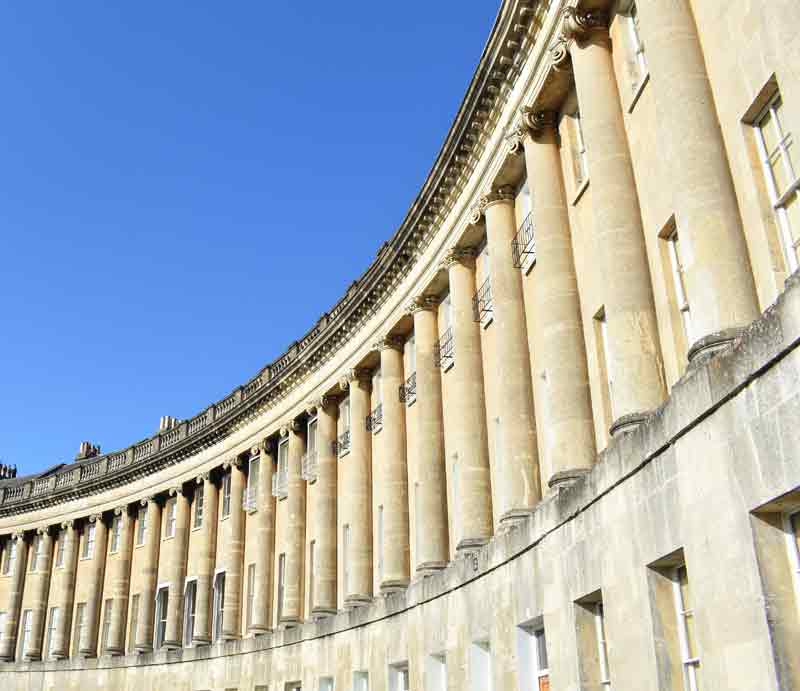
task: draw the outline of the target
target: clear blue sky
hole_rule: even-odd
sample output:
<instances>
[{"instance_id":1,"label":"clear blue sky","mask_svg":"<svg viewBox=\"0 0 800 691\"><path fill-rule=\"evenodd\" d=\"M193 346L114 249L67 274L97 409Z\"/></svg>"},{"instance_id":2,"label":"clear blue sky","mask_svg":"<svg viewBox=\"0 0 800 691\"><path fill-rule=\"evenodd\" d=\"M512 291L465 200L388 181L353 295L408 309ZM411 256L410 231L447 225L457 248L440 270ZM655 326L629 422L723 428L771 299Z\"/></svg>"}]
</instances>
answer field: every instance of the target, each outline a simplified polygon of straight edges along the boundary
<instances>
[{"instance_id":1,"label":"clear blue sky","mask_svg":"<svg viewBox=\"0 0 800 691\"><path fill-rule=\"evenodd\" d=\"M498 0L292 2L288 0L224 2L58 2L4 3L0 12L0 350L0 458L27 473L73 457L81 440L90 440L110 452L154 433L161 414L187 418L249 377L303 334L361 272L401 221L434 160L473 73L498 8Z\"/></svg>"}]
</instances>

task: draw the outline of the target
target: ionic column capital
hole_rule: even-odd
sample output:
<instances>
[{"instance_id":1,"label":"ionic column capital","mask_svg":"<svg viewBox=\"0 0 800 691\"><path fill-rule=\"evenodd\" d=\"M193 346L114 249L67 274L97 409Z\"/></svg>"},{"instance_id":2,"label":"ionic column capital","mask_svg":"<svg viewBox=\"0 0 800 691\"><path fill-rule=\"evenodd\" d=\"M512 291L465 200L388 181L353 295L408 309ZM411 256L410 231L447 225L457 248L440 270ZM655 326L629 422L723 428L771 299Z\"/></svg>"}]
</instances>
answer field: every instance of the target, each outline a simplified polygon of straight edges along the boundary
<instances>
[{"instance_id":1,"label":"ionic column capital","mask_svg":"<svg viewBox=\"0 0 800 691\"><path fill-rule=\"evenodd\" d=\"M440 263L440 267L444 270L449 270L453 265L460 264L472 268L474 264L477 253L474 247L451 247L445 254Z\"/></svg>"},{"instance_id":2,"label":"ionic column capital","mask_svg":"<svg viewBox=\"0 0 800 691\"><path fill-rule=\"evenodd\" d=\"M11 539L15 541L19 541L24 540L24 531L16 531L11 534Z\"/></svg>"},{"instance_id":3,"label":"ionic column capital","mask_svg":"<svg viewBox=\"0 0 800 691\"><path fill-rule=\"evenodd\" d=\"M70 519L63 521L61 524L61 528L67 530L65 529L70 529L74 528L75 523L74 519Z\"/></svg>"},{"instance_id":4,"label":"ionic column capital","mask_svg":"<svg viewBox=\"0 0 800 691\"><path fill-rule=\"evenodd\" d=\"M153 495L148 497L142 498L139 502L140 507L146 507L151 504L158 504L158 500L157 496Z\"/></svg>"},{"instance_id":5,"label":"ionic column capital","mask_svg":"<svg viewBox=\"0 0 800 691\"><path fill-rule=\"evenodd\" d=\"M312 400L306 402L306 411L308 415L312 416L318 413L319 409L332 408L336 405L336 401L332 396L326 395L322 395Z\"/></svg>"},{"instance_id":6,"label":"ionic column capital","mask_svg":"<svg viewBox=\"0 0 800 691\"><path fill-rule=\"evenodd\" d=\"M222 463L223 470L228 470L234 467L239 468L242 464L242 460L237 456L227 460Z\"/></svg>"},{"instance_id":7,"label":"ionic column capital","mask_svg":"<svg viewBox=\"0 0 800 691\"><path fill-rule=\"evenodd\" d=\"M408 304L406 308L406 313L413 316L416 313L422 311L433 311L437 306L439 302L436 297L428 295L421 295L412 299Z\"/></svg>"},{"instance_id":8,"label":"ionic column capital","mask_svg":"<svg viewBox=\"0 0 800 691\"><path fill-rule=\"evenodd\" d=\"M479 203L479 209L481 214L485 214L486 210L495 204L504 203L513 203L515 196L513 188L509 186L501 186L491 190L490 192L482 196Z\"/></svg>"},{"instance_id":9,"label":"ionic column capital","mask_svg":"<svg viewBox=\"0 0 800 691\"><path fill-rule=\"evenodd\" d=\"M567 7L562 12L561 38L567 41L574 40L581 43L586 40L594 33L608 32L609 16L605 10L596 9L584 10L573 7Z\"/></svg>"},{"instance_id":10,"label":"ionic column capital","mask_svg":"<svg viewBox=\"0 0 800 691\"><path fill-rule=\"evenodd\" d=\"M555 131L557 127L558 117L558 113L553 110L541 110L531 106L523 106L521 110L522 123L520 128L528 135L535 139L536 137L549 130Z\"/></svg>"},{"instance_id":11,"label":"ionic column capital","mask_svg":"<svg viewBox=\"0 0 800 691\"><path fill-rule=\"evenodd\" d=\"M387 349L391 349L402 353L404 343L403 339L398 336L390 335L387 334L373 344L373 349L377 351L382 351Z\"/></svg>"},{"instance_id":12,"label":"ionic column capital","mask_svg":"<svg viewBox=\"0 0 800 691\"><path fill-rule=\"evenodd\" d=\"M198 486L206 482L211 481L211 472L210 470L196 476L195 481Z\"/></svg>"},{"instance_id":13,"label":"ionic column capital","mask_svg":"<svg viewBox=\"0 0 800 691\"><path fill-rule=\"evenodd\" d=\"M89 523L103 522L102 521L102 513L96 513L88 515L88 519Z\"/></svg>"},{"instance_id":14,"label":"ionic column capital","mask_svg":"<svg viewBox=\"0 0 800 691\"><path fill-rule=\"evenodd\" d=\"M178 494L186 496L187 492L182 484L175 486L169 488L168 493L169 497L177 496Z\"/></svg>"},{"instance_id":15,"label":"ionic column capital","mask_svg":"<svg viewBox=\"0 0 800 691\"><path fill-rule=\"evenodd\" d=\"M357 382L361 384L368 384L371 380L371 375L368 369L356 367L349 370L340 378L339 384L340 388L344 391L348 390L352 382Z\"/></svg>"},{"instance_id":16,"label":"ionic column capital","mask_svg":"<svg viewBox=\"0 0 800 691\"><path fill-rule=\"evenodd\" d=\"M114 507L113 512L115 516L119 516L126 515L128 512L128 505L121 505L123 506Z\"/></svg>"},{"instance_id":17,"label":"ionic column capital","mask_svg":"<svg viewBox=\"0 0 800 691\"><path fill-rule=\"evenodd\" d=\"M35 529L38 536L50 535L51 526L47 525L45 526L41 526Z\"/></svg>"}]
</instances>

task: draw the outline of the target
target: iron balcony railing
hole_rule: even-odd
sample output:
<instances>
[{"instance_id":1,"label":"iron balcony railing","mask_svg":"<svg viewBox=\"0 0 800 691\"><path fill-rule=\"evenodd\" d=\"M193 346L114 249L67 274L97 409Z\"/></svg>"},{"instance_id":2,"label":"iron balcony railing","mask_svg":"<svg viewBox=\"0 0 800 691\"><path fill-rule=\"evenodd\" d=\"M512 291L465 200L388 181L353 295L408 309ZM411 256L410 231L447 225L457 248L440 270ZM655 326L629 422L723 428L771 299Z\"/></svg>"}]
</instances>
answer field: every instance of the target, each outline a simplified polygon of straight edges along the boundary
<instances>
[{"instance_id":1,"label":"iron balcony railing","mask_svg":"<svg viewBox=\"0 0 800 691\"><path fill-rule=\"evenodd\" d=\"M334 452L341 458L350 451L351 441L350 429L348 428L343 434L339 436L338 440L334 442L335 446Z\"/></svg>"},{"instance_id":2,"label":"iron balcony railing","mask_svg":"<svg viewBox=\"0 0 800 691\"><path fill-rule=\"evenodd\" d=\"M318 474L318 456L316 451L306 453L302 456L301 467L301 476L303 480L312 483L317 480Z\"/></svg>"},{"instance_id":3,"label":"iron balcony railing","mask_svg":"<svg viewBox=\"0 0 800 691\"><path fill-rule=\"evenodd\" d=\"M416 371L409 376L409 377L404 384L399 387L399 393L400 401L409 405L416 399Z\"/></svg>"},{"instance_id":4,"label":"iron balcony railing","mask_svg":"<svg viewBox=\"0 0 800 691\"><path fill-rule=\"evenodd\" d=\"M444 370L449 369L454 363L454 338L452 328L448 328L441 336L438 342L434 347L434 355L436 365Z\"/></svg>"},{"instance_id":5,"label":"iron balcony railing","mask_svg":"<svg viewBox=\"0 0 800 691\"><path fill-rule=\"evenodd\" d=\"M288 477L286 471L279 471L272 475L272 494L274 497L281 498L288 496Z\"/></svg>"},{"instance_id":6,"label":"iron balcony railing","mask_svg":"<svg viewBox=\"0 0 800 691\"><path fill-rule=\"evenodd\" d=\"M492 315L493 309L492 291L490 278L487 278L478 290L473 298L472 304L474 321L482 323L488 319Z\"/></svg>"},{"instance_id":7,"label":"iron balcony railing","mask_svg":"<svg viewBox=\"0 0 800 691\"><path fill-rule=\"evenodd\" d=\"M513 263L516 268L527 267L536 262L536 255L535 232L532 213L529 213L523 221L517 233L512 241L512 251Z\"/></svg>"},{"instance_id":8,"label":"iron balcony railing","mask_svg":"<svg viewBox=\"0 0 800 691\"><path fill-rule=\"evenodd\" d=\"M382 428L383 414L382 404L379 404L366 419L366 427L367 431L375 433Z\"/></svg>"}]
</instances>

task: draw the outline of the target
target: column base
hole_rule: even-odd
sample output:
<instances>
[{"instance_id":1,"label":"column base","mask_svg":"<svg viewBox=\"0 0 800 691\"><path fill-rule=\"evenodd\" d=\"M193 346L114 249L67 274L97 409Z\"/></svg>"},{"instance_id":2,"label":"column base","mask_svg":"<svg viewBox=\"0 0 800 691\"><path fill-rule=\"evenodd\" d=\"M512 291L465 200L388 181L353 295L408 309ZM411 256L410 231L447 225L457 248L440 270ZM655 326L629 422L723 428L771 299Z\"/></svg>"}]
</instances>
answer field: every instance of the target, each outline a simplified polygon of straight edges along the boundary
<instances>
[{"instance_id":1,"label":"column base","mask_svg":"<svg viewBox=\"0 0 800 691\"><path fill-rule=\"evenodd\" d=\"M97 652L92 649L79 649L79 655L85 658L93 658L97 657Z\"/></svg>"},{"instance_id":2,"label":"column base","mask_svg":"<svg viewBox=\"0 0 800 691\"><path fill-rule=\"evenodd\" d=\"M313 619L321 619L336 615L339 611L334 607L329 608L327 607L314 607L311 612Z\"/></svg>"},{"instance_id":3,"label":"column base","mask_svg":"<svg viewBox=\"0 0 800 691\"><path fill-rule=\"evenodd\" d=\"M26 661L37 661L41 660L41 652L37 651L32 651L25 654L24 659Z\"/></svg>"},{"instance_id":4,"label":"column base","mask_svg":"<svg viewBox=\"0 0 800 691\"><path fill-rule=\"evenodd\" d=\"M182 643L175 641L164 641L161 647L171 650L182 648Z\"/></svg>"},{"instance_id":5,"label":"column base","mask_svg":"<svg viewBox=\"0 0 800 691\"><path fill-rule=\"evenodd\" d=\"M551 489L570 486L581 479L590 472L590 468L577 468L556 472L548 481L548 485Z\"/></svg>"},{"instance_id":6,"label":"column base","mask_svg":"<svg viewBox=\"0 0 800 691\"><path fill-rule=\"evenodd\" d=\"M609 429L609 433L611 437L615 437L632 432L646 421L651 413L647 412L635 412L629 414L623 415L613 422Z\"/></svg>"},{"instance_id":7,"label":"column base","mask_svg":"<svg viewBox=\"0 0 800 691\"><path fill-rule=\"evenodd\" d=\"M371 596L363 595L351 595L345 598L344 605L346 609L350 609L367 605L371 603L373 598Z\"/></svg>"},{"instance_id":8,"label":"column base","mask_svg":"<svg viewBox=\"0 0 800 691\"><path fill-rule=\"evenodd\" d=\"M423 576L432 575L446 568L448 562L442 561L430 561L428 562L423 562L417 566L416 573Z\"/></svg>"},{"instance_id":9,"label":"column base","mask_svg":"<svg viewBox=\"0 0 800 691\"><path fill-rule=\"evenodd\" d=\"M111 656L121 656L125 654L125 652L122 648L116 647L106 647L105 653Z\"/></svg>"},{"instance_id":10,"label":"column base","mask_svg":"<svg viewBox=\"0 0 800 691\"><path fill-rule=\"evenodd\" d=\"M687 356L690 363L696 358L702 355L709 355L715 352L729 347L733 342L743 331L744 327L735 327L715 332L699 339L690 347Z\"/></svg>"},{"instance_id":11,"label":"column base","mask_svg":"<svg viewBox=\"0 0 800 691\"><path fill-rule=\"evenodd\" d=\"M278 622L279 626L285 629L294 628L300 625L301 621L298 617L283 617Z\"/></svg>"},{"instance_id":12,"label":"column base","mask_svg":"<svg viewBox=\"0 0 800 691\"><path fill-rule=\"evenodd\" d=\"M380 585L380 589L381 595L388 595L393 593L405 591L408 587L409 583L408 579L396 579L384 581Z\"/></svg>"},{"instance_id":13,"label":"column base","mask_svg":"<svg viewBox=\"0 0 800 691\"><path fill-rule=\"evenodd\" d=\"M533 509L519 508L513 508L502 514L499 520L501 525L508 526L526 519L531 515Z\"/></svg>"},{"instance_id":14,"label":"column base","mask_svg":"<svg viewBox=\"0 0 800 691\"><path fill-rule=\"evenodd\" d=\"M268 634L269 630L266 626L256 625L251 625L248 629L248 633L256 636Z\"/></svg>"},{"instance_id":15,"label":"column base","mask_svg":"<svg viewBox=\"0 0 800 691\"><path fill-rule=\"evenodd\" d=\"M481 548L488 543L490 538L464 538L459 541L456 547L456 551L458 554L476 550Z\"/></svg>"},{"instance_id":16,"label":"column base","mask_svg":"<svg viewBox=\"0 0 800 691\"><path fill-rule=\"evenodd\" d=\"M136 645L135 650L137 654L148 654L153 652L153 647L146 645Z\"/></svg>"},{"instance_id":17,"label":"column base","mask_svg":"<svg viewBox=\"0 0 800 691\"><path fill-rule=\"evenodd\" d=\"M211 639L204 637L200 638L192 637L192 646L206 646L211 644Z\"/></svg>"}]
</instances>

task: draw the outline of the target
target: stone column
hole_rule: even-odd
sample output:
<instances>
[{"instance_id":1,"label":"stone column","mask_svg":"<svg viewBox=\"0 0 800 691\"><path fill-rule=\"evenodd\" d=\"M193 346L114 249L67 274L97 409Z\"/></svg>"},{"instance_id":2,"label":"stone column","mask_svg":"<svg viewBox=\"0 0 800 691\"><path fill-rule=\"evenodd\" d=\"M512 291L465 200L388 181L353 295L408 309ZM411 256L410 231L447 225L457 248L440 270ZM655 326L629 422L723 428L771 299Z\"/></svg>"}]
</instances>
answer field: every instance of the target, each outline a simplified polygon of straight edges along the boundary
<instances>
[{"instance_id":1,"label":"stone column","mask_svg":"<svg viewBox=\"0 0 800 691\"><path fill-rule=\"evenodd\" d=\"M60 612L58 625L54 633L53 650L53 657L59 659L68 658L70 650L70 638L75 589L78 545L79 540L73 519L61 523L62 534L58 538L64 540L64 554L62 567L53 570L54 592L60 592L61 596L57 602Z\"/></svg>"},{"instance_id":2,"label":"stone column","mask_svg":"<svg viewBox=\"0 0 800 691\"><path fill-rule=\"evenodd\" d=\"M515 520L526 516L541 496L530 359L520 271L513 266L512 242L516 234L513 191L508 188L501 188L482 198L480 208L486 218L486 233L489 256L491 288L495 334L495 359L493 375L497 383L497 399L500 403L499 424L496 428L495 448L499 457L495 459L503 485L500 494L500 522Z\"/></svg>"},{"instance_id":3,"label":"stone column","mask_svg":"<svg viewBox=\"0 0 800 691\"><path fill-rule=\"evenodd\" d=\"M182 647L184 587L185 583L188 553L188 545L190 525L190 508L187 493L183 485L169 489L169 496L176 498L176 519L169 572L170 583L169 588L167 617L164 646L172 649Z\"/></svg>"},{"instance_id":4,"label":"stone column","mask_svg":"<svg viewBox=\"0 0 800 691\"><path fill-rule=\"evenodd\" d=\"M408 476L406 456L406 429L405 404L401 401L399 390L405 381L403 365L403 341L399 337L386 336L376 346L380 353L383 423L378 439L382 449L383 541L383 575L380 585L381 593L406 589L410 578L409 524L408 505Z\"/></svg>"},{"instance_id":5,"label":"stone column","mask_svg":"<svg viewBox=\"0 0 800 691\"><path fill-rule=\"evenodd\" d=\"M108 643L106 651L112 655L125 655L126 616L128 607L134 531L134 521L127 504L114 509L114 515L120 519L120 534L117 554L113 564L113 573L111 585L113 603L109 629Z\"/></svg>"},{"instance_id":6,"label":"stone column","mask_svg":"<svg viewBox=\"0 0 800 691\"><path fill-rule=\"evenodd\" d=\"M251 450L251 455L260 457L260 466L258 494L258 510L256 521L257 548L255 554L255 588L253 609L250 632L264 633L271 629L271 614L274 553L275 545L275 521L276 517L275 502L271 489L274 465L276 461L275 446L273 439L267 439Z\"/></svg>"},{"instance_id":7,"label":"stone column","mask_svg":"<svg viewBox=\"0 0 800 691\"><path fill-rule=\"evenodd\" d=\"M757 318L759 311L749 258L732 178L703 56L689 0L651 1L637 3L648 66L653 78L651 86L654 90L659 147L669 173L677 231L680 238L682 260L691 314L690 358L704 350L717 348L731 341L739 329Z\"/></svg>"},{"instance_id":8,"label":"stone column","mask_svg":"<svg viewBox=\"0 0 800 691\"><path fill-rule=\"evenodd\" d=\"M472 549L488 541L493 533L492 501L482 357L481 351L480 324L473 317L472 300L476 290L475 267L475 251L470 248L453 248L445 256L441 266L448 272L450 297L453 312L454 356L456 365L448 375L450 379L451 402L447 414L459 422L451 427L453 431L452 448L457 458L458 480L458 496L452 497L458 506L459 523L456 527L457 550Z\"/></svg>"},{"instance_id":9,"label":"stone column","mask_svg":"<svg viewBox=\"0 0 800 691\"><path fill-rule=\"evenodd\" d=\"M200 532L199 558L197 580L197 598L193 644L198 645L210 645L212 634L211 628L212 620L211 612L213 583L216 560L216 546L218 517L219 491L210 471L196 477L197 487L196 491L203 492L203 511L202 528Z\"/></svg>"},{"instance_id":10,"label":"stone column","mask_svg":"<svg viewBox=\"0 0 800 691\"><path fill-rule=\"evenodd\" d=\"M230 491L230 527L228 535L225 581L225 594L223 608L222 637L227 640L241 637L242 582L245 530L245 517L243 507L243 496L245 480L241 459L236 458L223 465L223 469L229 469L231 474Z\"/></svg>"},{"instance_id":11,"label":"stone column","mask_svg":"<svg viewBox=\"0 0 800 691\"><path fill-rule=\"evenodd\" d=\"M31 660L41 659L43 655L43 649L44 627L47 611L48 598L51 575L51 561L53 544L49 526L37 528L37 536L40 541L39 555L37 561L37 570L28 576L32 593L31 607L32 611L31 636L29 648L26 657Z\"/></svg>"},{"instance_id":12,"label":"stone column","mask_svg":"<svg viewBox=\"0 0 800 691\"><path fill-rule=\"evenodd\" d=\"M571 7L565 12L564 35L569 44L563 39L552 48L552 56L556 69L561 69L569 56L571 57L589 163L593 220L599 273L606 278L602 283L610 351L607 364L611 375L612 434L621 433L641 423L648 412L659 405L666 395L652 290L638 199L613 65L606 15L600 12L577 13Z\"/></svg>"},{"instance_id":13,"label":"stone column","mask_svg":"<svg viewBox=\"0 0 800 691\"><path fill-rule=\"evenodd\" d=\"M356 606L368 603L372 598L372 523L371 500L371 437L366 428L366 419L370 412L370 374L366 369L354 368L339 383L343 390L349 389L350 409L350 452L339 461L345 465L343 495L346 499L344 523L348 525L350 538L348 561L349 571L349 592L343 593L345 607Z\"/></svg>"},{"instance_id":14,"label":"stone column","mask_svg":"<svg viewBox=\"0 0 800 691\"><path fill-rule=\"evenodd\" d=\"M544 480L549 487L572 481L586 472L593 465L596 454L587 362L573 252L556 129L556 114L552 112L534 112L525 108L523 142L528 178L532 186L533 212L537 262L534 271L534 286L529 297L533 301L536 321L529 330L535 334L533 376L539 445L544 455L541 464Z\"/></svg>"},{"instance_id":15,"label":"stone column","mask_svg":"<svg viewBox=\"0 0 800 691\"><path fill-rule=\"evenodd\" d=\"M441 373L435 358L435 350L438 340L436 309L438 302L435 298L420 296L410 303L408 310L413 316L416 354L417 410L417 447L414 451L420 472L415 500L416 521L421 522L421 529L417 531L421 544L416 545L418 555L416 571L423 574L437 571L447 566L449 555L446 476L444 454L444 435L441 378Z\"/></svg>"},{"instance_id":16,"label":"stone column","mask_svg":"<svg viewBox=\"0 0 800 691\"><path fill-rule=\"evenodd\" d=\"M319 616L335 614L337 610L337 462L334 446L337 435L337 402L329 396L323 396L314 402L317 418L317 457L318 467L315 514L316 518L315 533L316 544L315 561L314 603L312 603L312 615Z\"/></svg>"},{"instance_id":17,"label":"stone column","mask_svg":"<svg viewBox=\"0 0 800 691\"><path fill-rule=\"evenodd\" d=\"M17 638L20 622L20 614L23 597L28 551L28 544L23 533L14 533L10 538L16 545L16 558L10 576L9 590L5 626L0 644L0 660L10 662L15 660Z\"/></svg>"},{"instance_id":18,"label":"stone column","mask_svg":"<svg viewBox=\"0 0 800 691\"><path fill-rule=\"evenodd\" d=\"M89 592L85 610L85 623L79 643L79 653L86 657L96 657L98 652L98 631L103 602L103 587L107 549L107 527L102 514L94 514L89 516L87 528L91 525L95 526L94 548L89 569L89 577L94 586Z\"/></svg>"},{"instance_id":19,"label":"stone column","mask_svg":"<svg viewBox=\"0 0 800 691\"><path fill-rule=\"evenodd\" d=\"M306 503L306 487L301 475L302 457L305 451L305 443L302 433L302 428L297 420L292 420L281 429L281 436L288 437L288 450L286 522L284 600L280 623L291 625L299 624L303 617L302 606Z\"/></svg>"},{"instance_id":20,"label":"stone column","mask_svg":"<svg viewBox=\"0 0 800 691\"><path fill-rule=\"evenodd\" d=\"M141 653L151 652L153 648L155 606L161 533L161 522L162 508L156 496L145 499L141 500L140 505L146 507L147 515L147 526L141 572L141 592L139 600L139 615L137 621L137 630L135 636L135 649Z\"/></svg>"}]
</instances>

